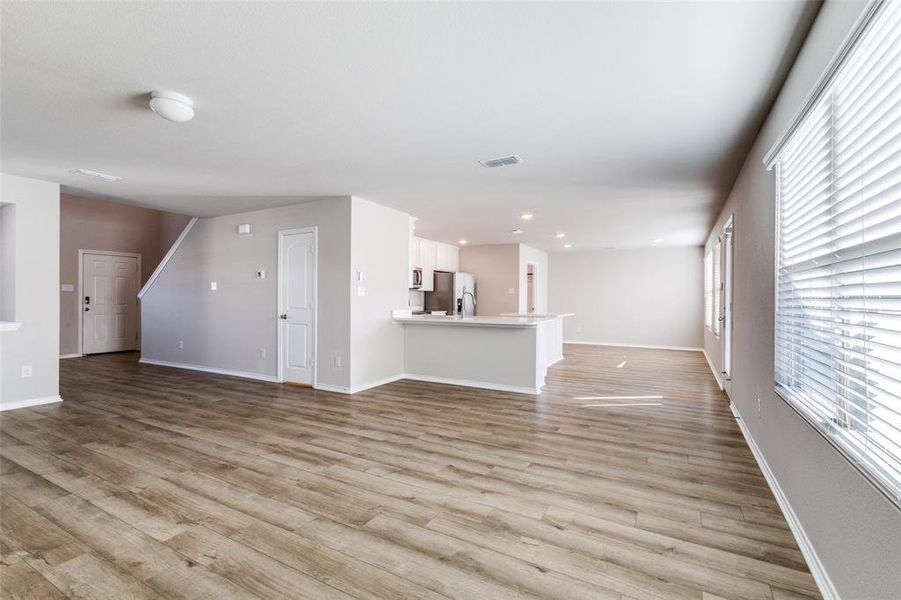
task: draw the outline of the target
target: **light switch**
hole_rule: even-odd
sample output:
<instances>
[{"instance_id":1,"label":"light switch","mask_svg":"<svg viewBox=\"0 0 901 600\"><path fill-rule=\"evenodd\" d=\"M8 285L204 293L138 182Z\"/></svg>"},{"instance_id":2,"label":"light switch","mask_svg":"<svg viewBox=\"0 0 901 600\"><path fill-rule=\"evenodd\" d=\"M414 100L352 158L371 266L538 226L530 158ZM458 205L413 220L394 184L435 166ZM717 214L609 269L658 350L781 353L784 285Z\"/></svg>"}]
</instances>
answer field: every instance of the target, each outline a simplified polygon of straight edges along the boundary
<instances>
[{"instance_id":1,"label":"light switch","mask_svg":"<svg viewBox=\"0 0 901 600\"><path fill-rule=\"evenodd\" d=\"M211 291L216 291L218 287L218 286L217 282L213 282L215 281L211 282L210 283L210 287Z\"/></svg>"},{"instance_id":2,"label":"light switch","mask_svg":"<svg viewBox=\"0 0 901 600\"><path fill-rule=\"evenodd\" d=\"M357 271L357 282L363 282L364 280L364 272L362 271Z\"/></svg>"},{"instance_id":3,"label":"light switch","mask_svg":"<svg viewBox=\"0 0 901 600\"><path fill-rule=\"evenodd\" d=\"M357 294L360 298L361 297L365 296L365 287L363 286L357 286Z\"/></svg>"}]
</instances>

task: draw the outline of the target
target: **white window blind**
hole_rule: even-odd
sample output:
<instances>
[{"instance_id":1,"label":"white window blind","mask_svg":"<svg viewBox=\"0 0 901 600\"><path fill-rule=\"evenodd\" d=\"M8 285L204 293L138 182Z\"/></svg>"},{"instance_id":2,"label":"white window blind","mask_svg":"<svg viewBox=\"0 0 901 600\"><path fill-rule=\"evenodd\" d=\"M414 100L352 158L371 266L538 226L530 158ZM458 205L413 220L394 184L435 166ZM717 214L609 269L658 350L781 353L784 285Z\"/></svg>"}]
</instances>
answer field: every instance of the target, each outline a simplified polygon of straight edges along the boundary
<instances>
[{"instance_id":1,"label":"white window blind","mask_svg":"<svg viewBox=\"0 0 901 600\"><path fill-rule=\"evenodd\" d=\"M707 253L704 260L704 304L705 326L712 329L713 323L712 315L713 307L713 270L712 253Z\"/></svg>"},{"instance_id":2,"label":"white window blind","mask_svg":"<svg viewBox=\"0 0 901 600\"><path fill-rule=\"evenodd\" d=\"M718 240L715 245L713 256L713 309L712 316L713 330L716 335L719 335L721 323L720 319L721 313L721 292L722 288L721 281L722 240Z\"/></svg>"},{"instance_id":3,"label":"white window blind","mask_svg":"<svg viewBox=\"0 0 901 600\"><path fill-rule=\"evenodd\" d=\"M783 146L777 157L777 245L775 370L777 391L896 502L901 504L901 2L886 2L869 23L816 101Z\"/></svg>"}]
</instances>

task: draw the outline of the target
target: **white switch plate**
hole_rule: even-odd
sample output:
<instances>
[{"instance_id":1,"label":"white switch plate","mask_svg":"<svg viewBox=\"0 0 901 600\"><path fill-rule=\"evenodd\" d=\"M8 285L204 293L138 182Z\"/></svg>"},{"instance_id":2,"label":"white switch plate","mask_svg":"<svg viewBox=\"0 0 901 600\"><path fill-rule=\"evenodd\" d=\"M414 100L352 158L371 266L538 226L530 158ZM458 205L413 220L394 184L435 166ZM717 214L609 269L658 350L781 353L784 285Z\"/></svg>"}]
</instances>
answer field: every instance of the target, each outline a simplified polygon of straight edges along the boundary
<instances>
[{"instance_id":1,"label":"white switch plate","mask_svg":"<svg viewBox=\"0 0 901 600\"><path fill-rule=\"evenodd\" d=\"M60 288L62 292L73 292L74 290L74 285L72 284L61 284L61 288Z\"/></svg>"},{"instance_id":2,"label":"white switch plate","mask_svg":"<svg viewBox=\"0 0 901 600\"><path fill-rule=\"evenodd\" d=\"M33 374L32 365L24 365L21 369L21 377L24 378L28 378L32 377Z\"/></svg>"},{"instance_id":3,"label":"white switch plate","mask_svg":"<svg viewBox=\"0 0 901 600\"><path fill-rule=\"evenodd\" d=\"M216 291L218 287L218 286L217 282L210 282L210 287L211 291Z\"/></svg>"},{"instance_id":4,"label":"white switch plate","mask_svg":"<svg viewBox=\"0 0 901 600\"><path fill-rule=\"evenodd\" d=\"M515 288L511 287L512 288L508 288L508 294L512 295L515 294Z\"/></svg>"},{"instance_id":5,"label":"white switch plate","mask_svg":"<svg viewBox=\"0 0 901 600\"><path fill-rule=\"evenodd\" d=\"M339 369L342 365L342 361L341 356L337 355L335 356L334 357L334 366Z\"/></svg>"},{"instance_id":6,"label":"white switch plate","mask_svg":"<svg viewBox=\"0 0 901 600\"><path fill-rule=\"evenodd\" d=\"M363 286L357 286L357 294L360 298L361 297L365 296L365 287Z\"/></svg>"},{"instance_id":7,"label":"white switch plate","mask_svg":"<svg viewBox=\"0 0 901 600\"><path fill-rule=\"evenodd\" d=\"M264 359L267 357L267 353L265 348L261 348L260 351L260 358Z\"/></svg>"},{"instance_id":8,"label":"white switch plate","mask_svg":"<svg viewBox=\"0 0 901 600\"><path fill-rule=\"evenodd\" d=\"M184 343L182 340L178 340L177 344L177 348L181 350L182 349L184 349Z\"/></svg>"}]
</instances>

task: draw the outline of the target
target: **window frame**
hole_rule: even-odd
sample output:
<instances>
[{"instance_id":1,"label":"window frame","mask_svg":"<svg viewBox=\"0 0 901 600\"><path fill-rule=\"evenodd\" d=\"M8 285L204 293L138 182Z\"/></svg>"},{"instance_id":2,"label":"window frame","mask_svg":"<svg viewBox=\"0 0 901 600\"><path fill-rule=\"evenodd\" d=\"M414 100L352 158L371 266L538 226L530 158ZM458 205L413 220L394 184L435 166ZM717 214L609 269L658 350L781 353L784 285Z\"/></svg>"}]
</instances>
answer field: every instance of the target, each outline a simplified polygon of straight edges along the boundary
<instances>
[{"instance_id":1,"label":"window frame","mask_svg":"<svg viewBox=\"0 0 901 600\"><path fill-rule=\"evenodd\" d=\"M879 25L878 19L892 3L886 0L874 0L864 11L850 34L836 54L786 131L766 155L763 161L768 171L775 169L776 200L775 204L774 303L774 392L819 435L824 439L896 507L901 508L901 486L893 474L880 473L881 466L878 456L866 451L865 445L855 438L855 432L809 407L818 401L802 390L784 385L777 377L779 357L781 349L779 330L780 300L779 296L782 235L780 231L783 183L780 160L789 147L794 134L806 124L824 102L833 102L833 84L842 73L844 66L857 57L856 51L872 26ZM833 136L839 137L838 130L832 124L828 133L829 145L835 144ZM887 463L889 470L898 470L892 461ZM867 414L872 412L868 407Z\"/></svg>"}]
</instances>

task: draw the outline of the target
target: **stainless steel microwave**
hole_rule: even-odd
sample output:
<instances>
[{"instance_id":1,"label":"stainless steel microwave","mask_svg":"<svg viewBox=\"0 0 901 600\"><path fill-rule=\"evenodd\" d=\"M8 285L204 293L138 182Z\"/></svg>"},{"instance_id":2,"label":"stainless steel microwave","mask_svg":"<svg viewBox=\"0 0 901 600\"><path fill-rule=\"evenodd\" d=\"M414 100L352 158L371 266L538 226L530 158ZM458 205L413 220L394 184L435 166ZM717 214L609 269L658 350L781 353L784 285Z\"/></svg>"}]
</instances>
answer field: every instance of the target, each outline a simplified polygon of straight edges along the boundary
<instances>
[{"instance_id":1,"label":"stainless steel microwave","mask_svg":"<svg viewBox=\"0 0 901 600\"><path fill-rule=\"evenodd\" d=\"M422 269L418 267L413 268L411 288L418 289L422 287Z\"/></svg>"}]
</instances>

